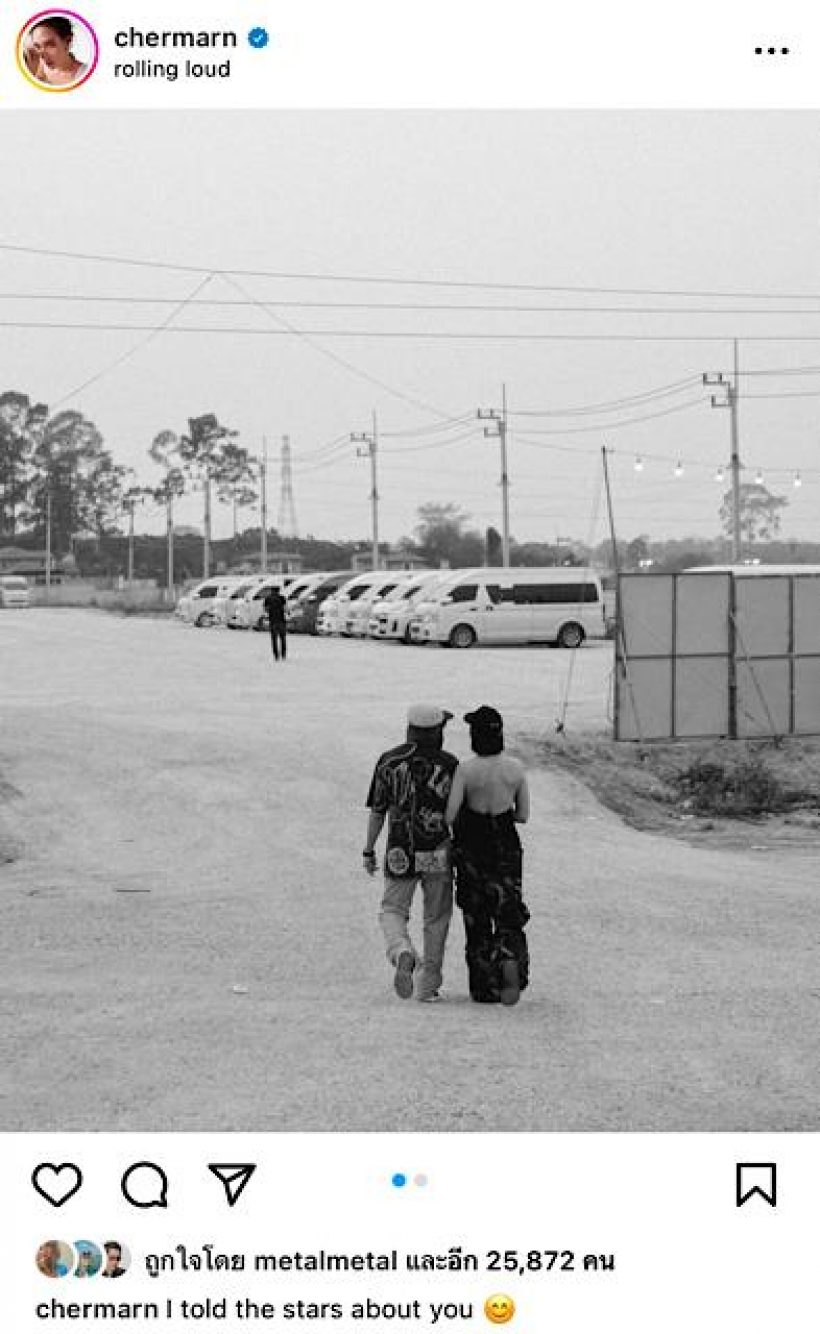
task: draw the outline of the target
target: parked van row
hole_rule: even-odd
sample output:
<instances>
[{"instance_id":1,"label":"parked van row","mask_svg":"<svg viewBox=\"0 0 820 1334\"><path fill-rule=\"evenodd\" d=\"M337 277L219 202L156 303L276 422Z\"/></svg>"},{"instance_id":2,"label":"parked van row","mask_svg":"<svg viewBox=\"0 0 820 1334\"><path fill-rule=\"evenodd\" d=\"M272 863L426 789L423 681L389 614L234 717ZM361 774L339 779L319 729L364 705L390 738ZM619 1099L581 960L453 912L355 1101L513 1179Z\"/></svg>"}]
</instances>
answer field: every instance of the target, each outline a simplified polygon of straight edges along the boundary
<instances>
[{"instance_id":1,"label":"parked van row","mask_svg":"<svg viewBox=\"0 0 820 1334\"><path fill-rule=\"evenodd\" d=\"M283 588L290 631L398 641L408 644L436 644L465 649L475 644L551 643L576 649L588 638L603 638L607 630L601 578L591 569L565 567L515 568L478 568L423 572L372 571L352 577L349 571L320 572L305 576L271 576L215 581L201 585L180 601L177 614L197 625L225 624L231 628L267 629L264 599L271 586Z\"/></svg>"},{"instance_id":2,"label":"parked van row","mask_svg":"<svg viewBox=\"0 0 820 1334\"><path fill-rule=\"evenodd\" d=\"M267 630L268 624L264 601L271 588L279 588L285 595L288 617L299 608L300 616L295 618L290 628L311 628L309 608L311 604L318 606L325 596L351 579L350 570L335 572L316 572L308 575L220 576L201 582L179 598L174 613L181 619L200 628L221 625L234 629Z\"/></svg>"},{"instance_id":3,"label":"parked van row","mask_svg":"<svg viewBox=\"0 0 820 1334\"><path fill-rule=\"evenodd\" d=\"M607 630L601 579L594 570L568 567L514 568L475 567L471 569L421 572L370 571L353 577L349 571L319 572L302 576L271 575L209 581L199 586L179 602L176 613L197 626L223 624L236 629L267 629L264 599L271 586L281 587L284 593L290 631L363 638L392 639L408 644L436 644L465 649L475 644L551 643L577 649L587 638L603 638Z\"/></svg>"}]
</instances>

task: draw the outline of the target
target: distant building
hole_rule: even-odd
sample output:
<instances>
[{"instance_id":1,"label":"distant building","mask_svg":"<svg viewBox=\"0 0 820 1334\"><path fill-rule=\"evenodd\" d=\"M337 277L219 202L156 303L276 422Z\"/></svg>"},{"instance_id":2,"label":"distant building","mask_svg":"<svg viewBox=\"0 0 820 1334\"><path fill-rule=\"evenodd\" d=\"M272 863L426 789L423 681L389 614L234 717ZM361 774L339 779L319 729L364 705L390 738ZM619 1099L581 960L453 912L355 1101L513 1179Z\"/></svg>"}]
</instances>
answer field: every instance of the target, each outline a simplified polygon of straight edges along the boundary
<instances>
[{"instance_id":1,"label":"distant building","mask_svg":"<svg viewBox=\"0 0 820 1334\"><path fill-rule=\"evenodd\" d=\"M304 566L304 557L298 553L283 551L281 552L269 552L267 558L267 572L273 574L301 574ZM230 567L230 574L254 574L259 573L261 566L261 560L259 554L248 553Z\"/></svg>"},{"instance_id":2,"label":"distant building","mask_svg":"<svg viewBox=\"0 0 820 1334\"><path fill-rule=\"evenodd\" d=\"M16 574L34 580L38 583L45 583L47 564L46 550L30 550L8 546L0 549L0 574ZM51 563L51 577L56 581L61 579L64 573L61 561L52 554Z\"/></svg>"},{"instance_id":3,"label":"distant building","mask_svg":"<svg viewBox=\"0 0 820 1334\"><path fill-rule=\"evenodd\" d=\"M414 549L403 544L379 544L379 568L387 570L428 570L432 568L429 561L424 560ZM355 572L364 572L372 568L372 546L363 547L354 552L351 559L351 569Z\"/></svg>"}]
</instances>

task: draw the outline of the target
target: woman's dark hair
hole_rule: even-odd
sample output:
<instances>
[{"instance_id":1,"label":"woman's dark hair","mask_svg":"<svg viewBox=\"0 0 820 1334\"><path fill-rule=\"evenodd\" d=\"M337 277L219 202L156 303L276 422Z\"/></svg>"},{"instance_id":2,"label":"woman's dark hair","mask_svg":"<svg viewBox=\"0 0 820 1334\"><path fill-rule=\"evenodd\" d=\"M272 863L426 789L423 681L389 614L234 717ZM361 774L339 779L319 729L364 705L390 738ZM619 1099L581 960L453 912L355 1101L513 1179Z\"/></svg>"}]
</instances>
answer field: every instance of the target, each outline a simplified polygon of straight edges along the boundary
<instances>
[{"instance_id":1,"label":"woman's dark hair","mask_svg":"<svg viewBox=\"0 0 820 1334\"><path fill-rule=\"evenodd\" d=\"M471 746L475 754L479 756L491 756L501 753L504 747L502 731L496 727L489 728L478 725L470 725L470 736Z\"/></svg>"},{"instance_id":2,"label":"woman's dark hair","mask_svg":"<svg viewBox=\"0 0 820 1334\"><path fill-rule=\"evenodd\" d=\"M51 28L56 35L69 44L74 36L74 28L72 22L66 17L59 15L50 15L34 24L31 30L32 34L37 29L41 27L46 27Z\"/></svg>"}]
</instances>

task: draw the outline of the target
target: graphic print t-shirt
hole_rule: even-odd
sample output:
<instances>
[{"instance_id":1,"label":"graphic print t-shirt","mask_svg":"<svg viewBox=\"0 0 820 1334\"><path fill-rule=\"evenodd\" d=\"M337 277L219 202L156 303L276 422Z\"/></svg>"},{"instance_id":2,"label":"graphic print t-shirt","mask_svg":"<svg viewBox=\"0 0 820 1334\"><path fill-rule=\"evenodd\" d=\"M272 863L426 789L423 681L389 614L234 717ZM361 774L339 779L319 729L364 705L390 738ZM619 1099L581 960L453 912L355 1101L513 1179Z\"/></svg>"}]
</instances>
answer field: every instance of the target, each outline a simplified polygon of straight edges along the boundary
<instances>
[{"instance_id":1,"label":"graphic print t-shirt","mask_svg":"<svg viewBox=\"0 0 820 1334\"><path fill-rule=\"evenodd\" d=\"M366 805L377 812L388 815L386 867L390 874L396 876L413 874L415 870L415 853L431 851L441 845L448 836L444 815L458 759L446 751L422 752L415 743L405 743L384 753L377 762L371 782Z\"/></svg>"}]
</instances>

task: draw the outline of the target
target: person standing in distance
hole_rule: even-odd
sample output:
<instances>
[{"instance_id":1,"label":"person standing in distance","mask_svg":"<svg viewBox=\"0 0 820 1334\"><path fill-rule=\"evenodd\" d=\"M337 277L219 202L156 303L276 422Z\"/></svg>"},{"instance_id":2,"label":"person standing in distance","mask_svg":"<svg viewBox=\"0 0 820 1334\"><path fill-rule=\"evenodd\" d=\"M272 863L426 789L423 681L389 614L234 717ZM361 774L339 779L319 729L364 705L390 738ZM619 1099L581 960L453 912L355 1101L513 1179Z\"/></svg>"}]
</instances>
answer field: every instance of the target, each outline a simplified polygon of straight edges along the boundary
<instances>
[{"instance_id":1,"label":"person standing in distance","mask_svg":"<svg viewBox=\"0 0 820 1334\"><path fill-rule=\"evenodd\" d=\"M276 586L272 586L266 594L263 604L268 617L271 644L274 660L279 661L280 657L284 661L287 656L286 613L286 601L280 589Z\"/></svg>"},{"instance_id":2,"label":"person standing in distance","mask_svg":"<svg viewBox=\"0 0 820 1334\"><path fill-rule=\"evenodd\" d=\"M410 999L414 989L414 973L419 970L415 998L426 1003L439 1000L444 951L452 913L452 874L450 841L444 815L458 760L443 748L444 727L452 714L436 706L417 704L408 709L406 741L381 755L376 763L366 803L370 811L363 854L365 870L372 876L376 868L375 846L386 819L388 826L384 871L384 890L379 917L389 961L394 970L394 989L401 999ZM419 957L408 932L414 891L420 883L423 902L423 958Z\"/></svg>"},{"instance_id":3,"label":"person standing in distance","mask_svg":"<svg viewBox=\"0 0 820 1334\"><path fill-rule=\"evenodd\" d=\"M446 821L453 828L457 885L456 902L463 911L470 993L473 1000L515 1005L529 981L529 955L524 929L530 915L522 897L522 849L516 825L529 819L529 790L522 762L504 753L503 718L493 707L484 705L466 716L474 757L458 766L447 806Z\"/></svg>"}]
</instances>

